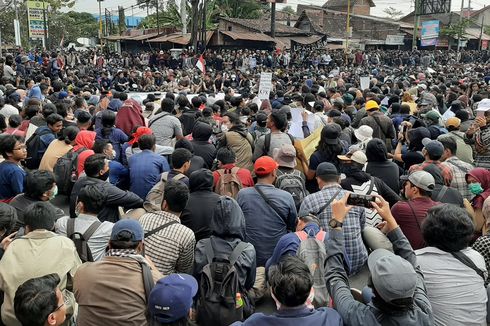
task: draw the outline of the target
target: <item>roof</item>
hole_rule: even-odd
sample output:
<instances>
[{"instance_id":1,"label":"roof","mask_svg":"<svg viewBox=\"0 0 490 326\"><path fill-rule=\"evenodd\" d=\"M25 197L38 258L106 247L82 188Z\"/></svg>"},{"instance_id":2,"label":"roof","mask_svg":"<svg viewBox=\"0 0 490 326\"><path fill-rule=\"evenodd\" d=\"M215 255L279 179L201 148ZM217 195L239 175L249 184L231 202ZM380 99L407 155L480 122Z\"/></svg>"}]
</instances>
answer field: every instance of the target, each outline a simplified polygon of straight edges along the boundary
<instances>
[{"instance_id":1,"label":"roof","mask_svg":"<svg viewBox=\"0 0 490 326\"><path fill-rule=\"evenodd\" d=\"M295 26L299 25L301 18L305 17L310 23L313 31L317 33L324 33L323 22L323 14L321 10L303 10L300 17L298 18L296 23Z\"/></svg>"},{"instance_id":2,"label":"roof","mask_svg":"<svg viewBox=\"0 0 490 326\"><path fill-rule=\"evenodd\" d=\"M348 2L346 1L348 0L329 0L321 7L325 8L342 7L346 7ZM351 6L358 5L361 0L351 0L350 3ZM370 7L375 7L374 1L373 0L369 0L369 3Z\"/></svg>"},{"instance_id":3,"label":"roof","mask_svg":"<svg viewBox=\"0 0 490 326\"><path fill-rule=\"evenodd\" d=\"M480 32L481 32L480 28L466 28L465 33L467 37L468 35L470 39L479 39L480 37ZM482 40L490 40L490 35L488 35L484 33L482 33Z\"/></svg>"},{"instance_id":4,"label":"roof","mask_svg":"<svg viewBox=\"0 0 490 326\"><path fill-rule=\"evenodd\" d=\"M425 21L434 20L439 20L442 25L447 26L452 22L453 23L458 22L460 16L458 12L451 12L449 13L434 14L428 15L421 15L420 17L420 21L421 23ZM400 19L400 21L413 21L414 14L413 10L412 12L405 16ZM478 27L475 23L470 20L470 27Z\"/></svg>"},{"instance_id":5,"label":"roof","mask_svg":"<svg viewBox=\"0 0 490 326\"><path fill-rule=\"evenodd\" d=\"M299 16L296 14L292 14L282 11L276 11L276 20L279 21L286 21L288 20L288 16L290 16L289 18L291 22L295 22L298 18ZM266 14L268 15L265 15L261 18L262 20L266 19L270 20L270 14Z\"/></svg>"},{"instance_id":6,"label":"roof","mask_svg":"<svg viewBox=\"0 0 490 326\"><path fill-rule=\"evenodd\" d=\"M471 17L473 17L477 16L482 13L486 11L486 10L490 10L490 4L489 6L485 6L482 8L478 10L476 10L471 13Z\"/></svg>"},{"instance_id":7,"label":"roof","mask_svg":"<svg viewBox=\"0 0 490 326\"><path fill-rule=\"evenodd\" d=\"M228 31L220 31L220 33L230 37L234 40L245 40L249 41L266 42L275 42L275 40L271 37L265 34L261 33L240 33Z\"/></svg>"},{"instance_id":8,"label":"roof","mask_svg":"<svg viewBox=\"0 0 490 326\"><path fill-rule=\"evenodd\" d=\"M149 33L151 34L146 34L132 37L127 40L139 41L142 41L150 39L158 36L160 34L158 33Z\"/></svg>"},{"instance_id":9,"label":"roof","mask_svg":"<svg viewBox=\"0 0 490 326\"><path fill-rule=\"evenodd\" d=\"M223 20L233 24L237 24L248 29L264 33L270 33L270 20L262 19L245 19L231 18L221 17L220 20ZM284 25L276 22L276 33L285 34L306 34L306 32L297 28L290 26Z\"/></svg>"},{"instance_id":10,"label":"roof","mask_svg":"<svg viewBox=\"0 0 490 326\"><path fill-rule=\"evenodd\" d=\"M191 37L191 34L189 33L183 35L182 33L173 33L150 39L148 42L155 43L170 43L184 45L188 45L190 41ZM214 31L207 31L206 33L207 43L210 40L214 33Z\"/></svg>"}]
</instances>

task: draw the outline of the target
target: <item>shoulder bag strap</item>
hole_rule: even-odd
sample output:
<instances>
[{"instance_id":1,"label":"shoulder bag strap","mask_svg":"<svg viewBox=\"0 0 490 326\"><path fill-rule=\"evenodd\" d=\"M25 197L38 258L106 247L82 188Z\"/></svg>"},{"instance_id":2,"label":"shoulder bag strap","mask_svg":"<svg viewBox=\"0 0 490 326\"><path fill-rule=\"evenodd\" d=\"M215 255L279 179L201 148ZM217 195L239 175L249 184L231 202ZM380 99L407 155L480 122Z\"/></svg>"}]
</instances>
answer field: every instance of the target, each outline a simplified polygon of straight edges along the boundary
<instances>
[{"instance_id":1,"label":"shoulder bag strap","mask_svg":"<svg viewBox=\"0 0 490 326\"><path fill-rule=\"evenodd\" d=\"M372 116L376 123L379 127L385 137L386 137L387 133L387 131L386 133L382 126L378 116L372 115L374 116Z\"/></svg>"},{"instance_id":2,"label":"shoulder bag strap","mask_svg":"<svg viewBox=\"0 0 490 326\"><path fill-rule=\"evenodd\" d=\"M370 182L371 180L370 185L368 191L366 194L366 195L370 195L372 193L374 186L375 180L373 176L371 176Z\"/></svg>"},{"instance_id":3,"label":"shoulder bag strap","mask_svg":"<svg viewBox=\"0 0 490 326\"><path fill-rule=\"evenodd\" d=\"M339 188L335 194L328 200L326 204L321 207L319 211L315 214L317 216L323 212L333 201L335 199L342 189L343 188Z\"/></svg>"},{"instance_id":4,"label":"shoulder bag strap","mask_svg":"<svg viewBox=\"0 0 490 326\"><path fill-rule=\"evenodd\" d=\"M284 217L281 216L280 211L276 205L266 197L262 190L259 187L255 186L254 187L254 188L268 205L273 209L280 218L284 221L286 225L288 225Z\"/></svg>"},{"instance_id":5,"label":"shoulder bag strap","mask_svg":"<svg viewBox=\"0 0 490 326\"><path fill-rule=\"evenodd\" d=\"M66 232L68 239L74 233L75 219L76 218L68 218L67 223L67 228Z\"/></svg>"},{"instance_id":6,"label":"shoulder bag strap","mask_svg":"<svg viewBox=\"0 0 490 326\"><path fill-rule=\"evenodd\" d=\"M205 252L207 259L208 263L211 263L214 257L214 250L211 241L211 236L206 243L205 241Z\"/></svg>"},{"instance_id":7,"label":"shoulder bag strap","mask_svg":"<svg viewBox=\"0 0 490 326\"><path fill-rule=\"evenodd\" d=\"M466 174L467 172L468 174L469 169L467 169L454 161L455 160L452 160L445 162L448 163L454 166L460 170L462 172Z\"/></svg>"},{"instance_id":8,"label":"shoulder bag strap","mask_svg":"<svg viewBox=\"0 0 490 326\"><path fill-rule=\"evenodd\" d=\"M263 150L262 156L267 156L268 153L270 148L271 142L271 133L269 133L265 135Z\"/></svg>"},{"instance_id":9,"label":"shoulder bag strap","mask_svg":"<svg viewBox=\"0 0 490 326\"><path fill-rule=\"evenodd\" d=\"M152 273L150 268L146 262L137 260L140 265L142 269L143 282L144 286L146 299L148 304L149 300L150 294L154 286L154 282Z\"/></svg>"},{"instance_id":10,"label":"shoulder bag strap","mask_svg":"<svg viewBox=\"0 0 490 326\"><path fill-rule=\"evenodd\" d=\"M162 230L166 228L171 225L178 223L177 221L173 220L158 227L144 234L144 237L145 239Z\"/></svg>"},{"instance_id":11,"label":"shoulder bag strap","mask_svg":"<svg viewBox=\"0 0 490 326\"><path fill-rule=\"evenodd\" d=\"M167 116L169 114L164 114L159 117L155 119L150 122L149 121L148 128L149 128L157 121Z\"/></svg>"},{"instance_id":12,"label":"shoulder bag strap","mask_svg":"<svg viewBox=\"0 0 490 326\"><path fill-rule=\"evenodd\" d=\"M248 244L248 243L242 241L236 246L231 254L230 258L229 260L231 265L234 265L243 252L246 248Z\"/></svg>"},{"instance_id":13,"label":"shoulder bag strap","mask_svg":"<svg viewBox=\"0 0 490 326\"><path fill-rule=\"evenodd\" d=\"M94 221L85 232L83 235L84 240L87 241L90 239L90 238L95 232L99 227L101 224L102 223L98 220L96 221Z\"/></svg>"},{"instance_id":14,"label":"shoulder bag strap","mask_svg":"<svg viewBox=\"0 0 490 326\"><path fill-rule=\"evenodd\" d=\"M444 196L448 189L448 187L444 185L443 185L440 192L438 194L436 198L435 197L435 201L436 201L440 202Z\"/></svg>"},{"instance_id":15,"label":"shoulder bag strap","mask_svg":"<svg viewBox=\"0 0 490 326\"><path fill-rule=\"evenodd\" d=\"M412 205L411 205L410 201L407 201L407 203L411 210L415 220L418 226L419 230L421 230L421 227L416 214L414 210Z\"/></svg>"},{"instance_id":16,"label":"shoulder bag strap","mask_svg":"<svg viewBox=\"0 0 490 326\"><path fill-rule=\"evenodd\" d=\"M483 271L475 265L473 261L466 255L460 251L456 252L451 252L452 256L454 257L461 262L472 269L485 281L485 276Z\"/></svg>"}]
</instances>

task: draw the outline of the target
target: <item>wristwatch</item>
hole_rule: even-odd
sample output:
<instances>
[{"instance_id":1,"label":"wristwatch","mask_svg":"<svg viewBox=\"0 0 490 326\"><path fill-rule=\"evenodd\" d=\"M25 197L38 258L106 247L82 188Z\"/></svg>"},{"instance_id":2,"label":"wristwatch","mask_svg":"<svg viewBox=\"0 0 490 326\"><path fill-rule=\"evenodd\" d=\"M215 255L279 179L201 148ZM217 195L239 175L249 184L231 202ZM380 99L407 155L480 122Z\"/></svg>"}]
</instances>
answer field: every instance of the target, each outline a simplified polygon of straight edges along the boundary
<instances>
[{"instance_id":1,"label":"wristwatch","mask_svg":"<svg viewBox=\"0 0 490 326\"><path fill-rule=\"evenodd\" d=\"M343 223L340 222L333 218L331 220L330 218L329 224L328 222L329 227L333 229L338 228L342 228L343 224Z\"/></svg>"}]
</instances>

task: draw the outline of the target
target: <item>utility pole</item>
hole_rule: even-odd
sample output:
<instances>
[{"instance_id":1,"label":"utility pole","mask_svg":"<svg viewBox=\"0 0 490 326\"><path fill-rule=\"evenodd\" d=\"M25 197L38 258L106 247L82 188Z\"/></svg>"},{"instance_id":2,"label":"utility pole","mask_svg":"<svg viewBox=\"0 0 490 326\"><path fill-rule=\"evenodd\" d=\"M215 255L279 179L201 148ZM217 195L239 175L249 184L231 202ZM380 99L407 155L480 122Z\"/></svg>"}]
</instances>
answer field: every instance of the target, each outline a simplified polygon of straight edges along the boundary
<instances>
[{"instance_id":1,"label":"utility pole","mask_svg":"<svg viewBox=\"0 0 490 326\"><path fill-rule=\"evenodd\" d=\"M103 31L102 14L101 2L105 0L97 0L99 5L99 34L100 45L102 48L103 44Z\"/></svg>"},{"instance_id":2,"label":"utility pole","mask_svg":"<svg viewBox=\"0 0 490 326\"><path fill-rule=\"evenodd\" d=\"M206 48L207 44L207 38L206 19L206 1L202 1L202 52L204 52Z\"/></svg>"},{"instance_id":3,"label":"utility pole","mask_svg":"<svg viewBox=\"0 0 490 326\"><path fill-rule=\"evenodd\" d=\"M276 5L275 0L272 1L274 2L271 2L271 35L269 35L273 38L275 38L275 30L276 12Z\"/></svg>"},{"instance_id":4,"label":"utility pole","mask_svg":"<svg viewBox=\"0 0 490 326\"><path fill-rule=\"evenodd\" d=\"M462 31L462 21L464 13L463 14L464 4L464 0L461 0L461 6L459 22L458 35L457 53L457 60L459 63L460 47L460 42Z\"/></svg>"},{"instance_id":5,"label":"utility pole","mask_svg":"<svg viewBox=\"0 0 490 326\"><path fill-rule=\"evenodd\" d=\"M349 42L350 24L350 0L348 0L346 24L346 30L345 49L345 63L347 66L348 62L348 50Z\"/></svg>"},{"instance_id":6,"label":"utility pole","mask_svg":"<svg viewBox=\"0 0 490 326\"><path fill-rule=\"evenodd\" d=\"M157 27L157 31L158 35L160 34L160 30L159 13L159 0L156 0L156 11Z\"/></svg>"},{"instance_id":7,"label":"utility pole","mask_svg":"<svg viewBox=\"0 0 490 326\"><path fill-rule=\"evenodd\" d=\"M19 11L17 3L17 0L14 0L15 14L14 26L15 36L16 46L22 47L21 40L20 22L19 20Z\"/></svg>"},{"instance_id":8,"label":"utility pole","mask_svg":"<svg viewBox=\"0 0 490 326\"><path fill-rule=\"evenodd\" d=\"M45 3L46 2L42 1L43 5L43 25L44 31L43 46L46 50L47 49L48 43L48 36L47 25L46 10Z\"/></svg>"},{"instance_id":9,"label":"utility pole","mask_svg":"<svg viewBox=\"0 0 490 326\"><path fill-rule=\"evenodd\" d=\"M186 9L187 1L185 0L181 0L180 10L181 14L182 26L182 33L183 35L187 34L187 7Z\"/></svg>"},{"instance_id":10,"label":"utility pole","mask_svg":"<svg viewBox=\"0 0 490 326\"><path fill-rule=\"evenodd\" d=\"M414 19L414 26L412 42L412 50L415 50L417 46L417 37L419 32L420 16L420 0L415 0Z\"/></svg>"},{"instance_id":11,"label":"utility pole","mask_svg":"<svg viewBox=\"0 0 490 326\"><path fill-rule=\"evenodd\" d=\"M484 21L485 16L483 14L482 16L480 30L479 44L478 49L481 50L482 48L482 37L483 33Z\"/></svg>"}]
</instances>

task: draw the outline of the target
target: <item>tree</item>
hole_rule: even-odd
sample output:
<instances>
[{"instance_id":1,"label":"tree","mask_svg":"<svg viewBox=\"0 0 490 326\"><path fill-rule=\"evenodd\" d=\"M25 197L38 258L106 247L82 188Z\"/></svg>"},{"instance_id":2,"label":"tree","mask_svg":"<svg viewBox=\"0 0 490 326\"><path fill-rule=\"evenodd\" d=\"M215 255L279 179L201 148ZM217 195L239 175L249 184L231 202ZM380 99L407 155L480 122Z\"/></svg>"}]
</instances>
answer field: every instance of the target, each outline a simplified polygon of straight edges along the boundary
<instances>
[{"instance_id":1,"label":"tree","mask_svg":"<svg viewBox=\"0 0 490 326\"><path fill-rule=\"evenodd\" d=\"M119 34L121 34L126 31L126 21L124 8L121 6L119 7L118 16L118 24Z\"/></svg>"},{"instance_id":2,"label":"tree","mask_svg":"<svg viewBox=\"0 0 490 326\"><path fill-rule=\"evenodd\" d=\"M280 11L294 15L295 14L296 14L295 10L290 6L289 5L287 6L282 8Z\"/></svg>"},{"instance_id":3,"label":"tree","mask_svg":"<svg viewBox=\"0 0 490 326\"><path fill-rule=\"evenodd\" d=\"M404 12L395 8L390 6L390 7L384 9L383 11L387 16L389 18L395 20L404 14Z\"/></svg>"}]
</instances>

